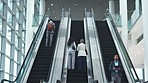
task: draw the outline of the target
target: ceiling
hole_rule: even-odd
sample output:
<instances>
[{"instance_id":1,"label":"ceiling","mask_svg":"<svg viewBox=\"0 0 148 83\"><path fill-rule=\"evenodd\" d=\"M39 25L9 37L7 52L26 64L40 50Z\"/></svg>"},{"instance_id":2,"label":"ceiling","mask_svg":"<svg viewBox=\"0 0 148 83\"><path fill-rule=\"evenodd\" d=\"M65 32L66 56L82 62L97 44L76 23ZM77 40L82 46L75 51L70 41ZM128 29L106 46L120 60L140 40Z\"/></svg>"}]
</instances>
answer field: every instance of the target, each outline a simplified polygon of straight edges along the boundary
<instances>
[{"instance_id":1,"label":"ceiling","mask_svg":"<svg viewBox=\"0 0 148 83\"><path fill-rule=\"evenodd\" d=\"M46 1L45 6L46 4L46 11L49 7L51 18L52 16L52 19L60 20L61 18L61 12L63 7L66 11L68 11L70 7L71 13L72 20L83 20L84 14L84 9L86 8L87 11L90 11L92 8L94 11L95 19L98 20L103 20L105 18L104 15L105 10L108 8L109 4L109 0L44 0ZM128 4L128 8L129 14L130 16L133 10L134 10L134 6L135 0L127 0ZM114 0L115 2L115 12L118 13L119 13L119 0Z\"/></svg>"}]
</instances>

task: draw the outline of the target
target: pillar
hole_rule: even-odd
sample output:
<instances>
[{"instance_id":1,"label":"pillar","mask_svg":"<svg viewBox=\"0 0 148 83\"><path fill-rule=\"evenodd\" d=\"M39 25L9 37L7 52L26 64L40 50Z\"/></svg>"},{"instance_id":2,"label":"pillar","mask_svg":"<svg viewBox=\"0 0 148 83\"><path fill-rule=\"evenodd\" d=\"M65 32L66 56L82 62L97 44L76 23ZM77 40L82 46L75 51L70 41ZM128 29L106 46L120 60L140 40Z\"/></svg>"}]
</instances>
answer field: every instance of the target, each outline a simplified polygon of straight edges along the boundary
<instances>
[{"instance_id":1,"label":"pillar","mask_svg":"<svg viewBox=\"0 0 148 83\"><path fill-rule=\"evenodd\" d=\"M115 15L115 1L113 0L109 0L109 11L114 18Z\"/></svg>"},{"instance_id":2,"label":"pillar","mask_svg":"<svg viewBox=\"0 0 148 83\"><path fill-rule=\"evenodd\" d=\"M120 9L121 23L122 27L121 36L123 42L127 50L128 44L128 22L127 9L127 0L119 0L120 2Z\"/></svg>"},{"instance_id":3,"label":"pillar","mask_svg":"<svg viewBox=\"0 0 148 83\"><path fill-rule=\"evenodd\" d=\"M142 2L142 9L143 23L143 30L144 44L144 68L145 76L145 80L148 81L148 31L147 33L148 29L148 22L147 24L148 20L148 10L147 12L148 4L148 0L141 0Z\"/></svg>"}]
</instances>

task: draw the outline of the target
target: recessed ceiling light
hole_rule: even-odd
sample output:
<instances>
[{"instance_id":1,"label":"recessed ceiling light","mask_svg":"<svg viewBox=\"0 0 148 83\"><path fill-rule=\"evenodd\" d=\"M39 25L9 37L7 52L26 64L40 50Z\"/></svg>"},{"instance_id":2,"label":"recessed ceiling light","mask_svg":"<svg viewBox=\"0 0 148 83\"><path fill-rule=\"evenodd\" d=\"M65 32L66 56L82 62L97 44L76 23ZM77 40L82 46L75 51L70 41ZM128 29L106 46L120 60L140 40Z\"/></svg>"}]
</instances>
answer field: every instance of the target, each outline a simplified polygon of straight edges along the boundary
<instances>
[{"instance_id":1,"label":"recessed ceiling light","mask_svg":"<svg viewBox=\"0 0 148 83\"><path fill-rule=\"evenodd\" d=\"M53 6L53 4L50 5Z\"/></svg>"},{"instance_id":2,"label":"recessed ceiling light","mask_svg":"<svg viewBox=\"0 0 148 83\"><path fill-rule=\"evenodd\" d=\"M53 9L53 14L55 12Z\"/></svg>"},{"instance_id":3,"label":"recessed ceiling light","mask_svg":"<svg viewBox=\"0 0 148 83\"><path fill-rule=\"evenodd\" d=\"M56 16L55 18L57 18Z\"/></svg>"},{"instance_id":4,"label":"recessed ceiling light","mask_svg":"<svg viewBox=\"0 0 148 83\"><path fill-rule=\"evenodd\" d=\"M75 2L75 7L77 5Z\"/></svg>"}]
</instances>

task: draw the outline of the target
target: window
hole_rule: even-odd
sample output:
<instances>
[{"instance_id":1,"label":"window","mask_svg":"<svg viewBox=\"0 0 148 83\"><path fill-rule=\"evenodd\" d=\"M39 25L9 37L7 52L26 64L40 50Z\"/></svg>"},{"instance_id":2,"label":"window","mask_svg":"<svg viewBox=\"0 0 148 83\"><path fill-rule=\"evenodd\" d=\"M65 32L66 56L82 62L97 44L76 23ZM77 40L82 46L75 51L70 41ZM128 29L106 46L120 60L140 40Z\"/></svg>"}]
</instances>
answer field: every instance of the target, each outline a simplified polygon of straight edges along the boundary
<instances>
[{"instance_id":1,"label":"window","mask_svg":"<svg viewBox=\"0 0 148 83\"><path fill-rule=\"evenodd\" d=\"M9 72L10 66L10 59L7 57L5 57L5 66L6 64L5 68L5 72L9 73L10 71Z\"/></svg>"},{"instance_id":2,"label":"window","mask_svg":"<svg viewBox=\"0 0 148 83\"><path fill-rule=\"evenodd\" d=\"M15 30L18 35L19 33L19 25L17 21L16 24Z\"/></svg>"},{"instance_id":3,"label":"window","mask_svg":"<svg viewBox=\"0 0 148 83\"><path fill-rule=\"evenodd\" d=\"M15 46L18 47L18 44L19 38L16 34L15 36Z\"/></svg>"},{"instance_id":4,"label":"window","mask_svg":"<svg viewBox=\"0 0 148 83\"><path fill-rule=\"evenodd\" d=\"M17 7L16 10L16 18L19 19L19 11Z\"/></svg>"},{"instance_id":5,"label":"window","mask_svg":"<svg viewBox=\"0 0 148 83\"><path fill-rule=\"evenodd\" d=\"M9 26L7 24L7 28L6 37L10 42L11 40L11 34L12 32Z\"/></svg>"},{"instance_id":6,"label":"window","mask_svg":"<svg viewBox=\"0 0 148 83\"><path fill-rule=\"evenodd\" d=\"M0 14L4 13L3 12L3 4L1 0L0 1Z\"/></svg>"},{"instance_id":7,"label":"window","mask_svg":"<svg viewBox=\"0 0 148 83\"><path fill-rule=\"evenodd\" d=\"M2 33L2 19L0 17L0 33Z\"/></svg>"},{"instance_id":8,"label":"window","mask_svg":"<svg viewBox=\"0 0 148 83\"><path fill-rule=\"evenodd\" d=\"M18 52L15 48L14 53L14 61L17 62L17 61L18 56L17 58Z\"/></svg>"},{"instance_id":9,"label":"window","mask_svg":"<svg viewBox=\"0 0 148 83\"><path fill-rule=\"evenodd\" d=\"M6 54L9 58L10 57L10 53L11 49L10 46L11 48L10 43L6 42L6 47L7 51L6 49Z\"/></svg>"},{"instance_id":10,"label":"window","mask_svg":"<svg viewBox=\"0 0 148 83\"><path fill-rule=\"evenodd\" d=\"M8 0L8 5L11 10L12 10L12 0Z\"/></svg>"},{"instance_id":11,"label":"window","mask_svg":"<svg viewBox=\"0 0 148 83\"><path fill-rule=\"evenodd\" d=\"M7 15L7 21L11 26L12 24L12 15L8 10Z\"/></svg>"}]
</instances>

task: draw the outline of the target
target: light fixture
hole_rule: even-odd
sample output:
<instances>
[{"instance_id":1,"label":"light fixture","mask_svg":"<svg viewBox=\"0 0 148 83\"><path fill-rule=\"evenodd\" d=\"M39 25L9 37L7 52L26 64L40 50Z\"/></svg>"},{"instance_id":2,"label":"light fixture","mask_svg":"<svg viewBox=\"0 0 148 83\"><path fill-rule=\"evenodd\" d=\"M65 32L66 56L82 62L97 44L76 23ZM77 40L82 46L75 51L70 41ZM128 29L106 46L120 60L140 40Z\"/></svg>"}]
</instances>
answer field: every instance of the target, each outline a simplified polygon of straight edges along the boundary
<instances>
[{"instance_id":1,"label":"light fixture","mask_svg":"<svg viewBox=\"0 0 148 83\"><path fill-rule=\"evenodd\" d=\"M50 5L53 6L53 4Z\"/></svg>"},{"instance_id":2,"label":"light fixture","mask_svg":"<svg viewBox=\"0 0 148 83\"><path fill-rule=\"evenodd\" d=\"M75 3L74 5L76 6L78 4Z\"/></svg>"}]
</instances>

